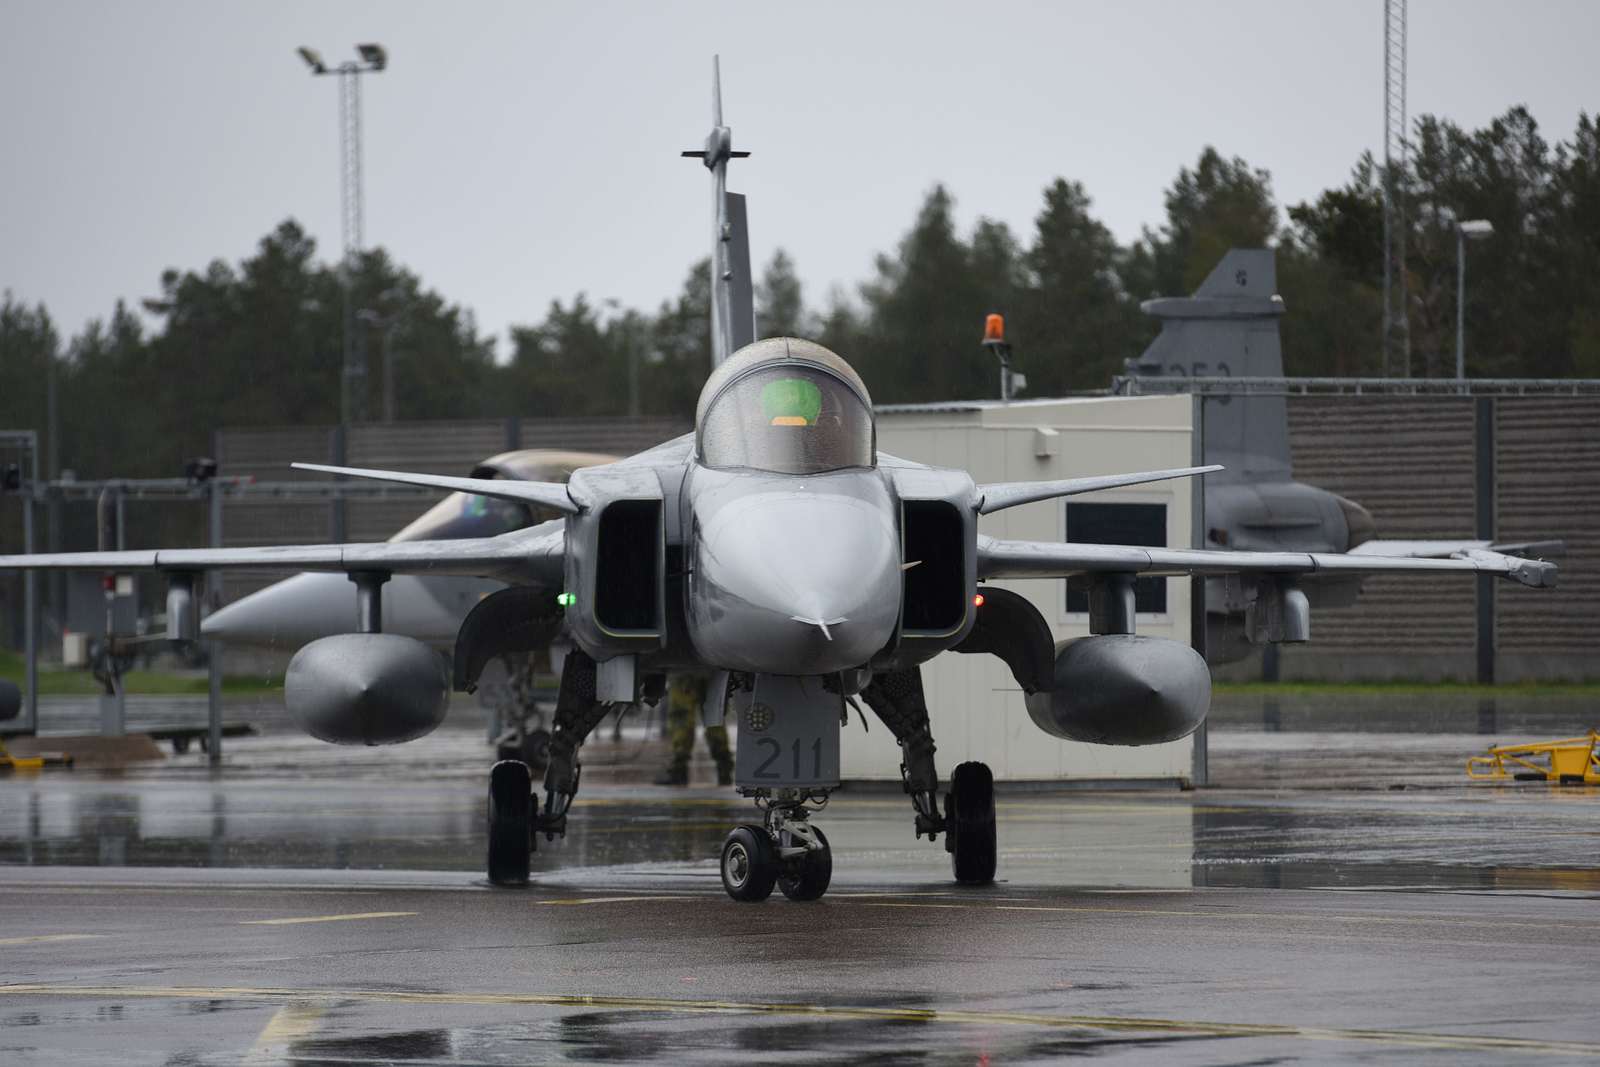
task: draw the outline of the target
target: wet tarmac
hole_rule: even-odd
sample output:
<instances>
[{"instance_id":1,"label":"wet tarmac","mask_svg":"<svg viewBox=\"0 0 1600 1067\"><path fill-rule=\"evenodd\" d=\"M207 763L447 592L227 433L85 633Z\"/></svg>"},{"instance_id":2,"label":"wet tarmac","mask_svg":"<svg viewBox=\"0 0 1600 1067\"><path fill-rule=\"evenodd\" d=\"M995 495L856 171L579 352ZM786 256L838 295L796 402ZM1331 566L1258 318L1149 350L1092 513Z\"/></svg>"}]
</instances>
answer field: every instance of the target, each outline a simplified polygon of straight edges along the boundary
<instances>
[{"instance_id":1,"label":"wet tarmac","mask_svg":"<svg viewBox=\"0 0 1600 1067\"><path fill-rule=\"evenodd\" d=\"M1210 739L1214 787L1198 790L1007 792L1000 800L1000 883L983 891L953 887L942 847L912 839L909 803L898 792L842 790L819 820L835 847L835 885L820 903L736 905L721 893L714 859L724 833L752 810L726 789L649 787L662 742L640 723L586 746L585 787L567 839L541 847L529 890L493 890L482 881L485 723L468 714L420 745L374 750L335 748L289 734L274 702L229 708L262 724L264 736L230 741L220 772L196 753L117 769L0 777L0 1063L1021 1063L1085 1056L1126 1063L1505 1062L1599 1059L1600 788L1467 783L1461 764L1492 741L1581 733L1586 706L1536 699L1483 710L1419 701L1400 712L1300 701L1268 712L1255 697L1219 703ZM204 707L170 700L130 709L130 720L180 724ZM47 729L88 713L65 702L44 708Z\"/></svg>"}]
</instances>

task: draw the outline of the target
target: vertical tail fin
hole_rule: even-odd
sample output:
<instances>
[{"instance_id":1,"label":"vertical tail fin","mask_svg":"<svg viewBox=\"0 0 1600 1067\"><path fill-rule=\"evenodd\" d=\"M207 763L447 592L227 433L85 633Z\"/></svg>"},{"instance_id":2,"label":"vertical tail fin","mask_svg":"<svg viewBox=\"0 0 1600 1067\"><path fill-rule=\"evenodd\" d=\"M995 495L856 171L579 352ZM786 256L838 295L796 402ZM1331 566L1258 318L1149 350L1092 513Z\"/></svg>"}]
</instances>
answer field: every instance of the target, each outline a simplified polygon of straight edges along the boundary
<instances>
[{"instance_id":1,"label":"vertical tail fin","mask_svg":"<svg viewBox=\"0 0 1600 1067\"><path fill-rule=\"evenodd\" d=\"M1277 319L1285 312L1283 302L1276 293L1275 258L1271 249L1231 249L1190 297L1165 297L1144 301L1140 309L1161 321L1161 332L1138 359L1128 361L1127 374L1134 376L1233 377L1283 377L1283 364ZM1207 399L1204 462L1223 464L1228 470L1211 481L1287 480L1291 475L1285 398L1227 396Z\"/></svg>"},{"instance_id":2,"label":"vertical tail fin","mask_svg":"<svg viewBox=\"0 0 1600 1067\"><path fill-rule=\"evenodd\" d=\"M711 339L713 368L739 347L754 339L753 284L751 279L745 199L739 194L730 194L725 186L728 160L748 157L750 152L733 150L731 129L724 124L720 80L720 57L714 55L712 97L713 126L702 149L682 152L683 157L699 158L713 175L713 224L711 270Z\"/></svg>"}]
</instances>

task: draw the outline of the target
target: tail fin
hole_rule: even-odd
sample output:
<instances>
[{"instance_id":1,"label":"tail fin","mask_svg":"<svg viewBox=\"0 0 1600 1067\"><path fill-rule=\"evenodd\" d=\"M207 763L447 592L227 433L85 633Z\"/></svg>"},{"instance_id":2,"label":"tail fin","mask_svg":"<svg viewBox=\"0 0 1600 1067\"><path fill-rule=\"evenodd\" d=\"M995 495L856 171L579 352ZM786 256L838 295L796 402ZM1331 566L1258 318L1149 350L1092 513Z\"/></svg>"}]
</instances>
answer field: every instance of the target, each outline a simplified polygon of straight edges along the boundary
<instances>
[{"instance_id":1,"label":"tail fin","mask_svg":"<svg viewBox=\"0 0 1600 1067\"><path fill-rule=\"evenodd\" d=\"M727 163L731 159L748 157L750 152L733 150L731 128L724 124L720 80L720 56L714 56L712 98L713 126L702 149L682 152L683 157L699 158L713 174L713 232L711 266L711 339L713 368L740 346L754 339L753 286L751 276L745 201L742 195L728 193L726 186Z\"/></svg>"},{"instance_id":2,"label":"tail fin","mask_svg":"<svg viewBox=\"0 0 1600 1067\"><path fill-rule=\"evenodd\" d=\"M1161 332L1138 359L1128 361L1127 372L1130 376L1237 377L1283 377L1283 362L1277 320L1286 310L1276 291L1274 252L1269 249L1233 249L1227 252L1191 297L1160 297L1141 303L1141 310L1161 320ZM1286 403L1283 397L1232 396L1207 399L1204 461L1225 465L1226 472L1212 477L1212 483L1237 480L1288 480L1291 476Z\"/></svg>"}]
</instances>

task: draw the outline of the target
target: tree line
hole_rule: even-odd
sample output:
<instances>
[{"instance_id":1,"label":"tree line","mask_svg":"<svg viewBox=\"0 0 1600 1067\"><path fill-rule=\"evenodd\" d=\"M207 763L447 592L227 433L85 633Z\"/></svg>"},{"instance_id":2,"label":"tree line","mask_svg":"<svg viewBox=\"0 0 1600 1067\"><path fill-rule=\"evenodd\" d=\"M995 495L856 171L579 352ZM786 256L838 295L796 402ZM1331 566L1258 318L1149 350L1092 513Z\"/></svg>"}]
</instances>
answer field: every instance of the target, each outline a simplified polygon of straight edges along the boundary
<instances>
[{"instance_id":1,"label":"tree line","mask_svg":"<svg viewBox=\"0 0 1600 1067\"><path fill-rule=\"evenodd\" d=\"M1268 172L1209 148L1166 189L1163 220L1123 246L1097 217L1082 184L1061 177L1045 188L1031 234L985 217L963 232L949 191L938 185L927 194L896 248L877 256L871 278L808 304L790 256L779 250L763 268L757 284L759 333L809 336L840 351L861 371L878 403L994 396L997 370L977 346L985 313L1003 312L1031 396L1102 387L1156 332L1138 304L1151 296L1189 293L1230 246L1277 249L1286 371L1295 375L1382 374L1382 169L1368 154L1356 162L1347 181L1312 200L1279 208ZM0 297L0 427L44 430L52 390L60 417L58 466L86 476L174 476L188 457L206 453L213 428L338 422L344 322L341 272L297 223L286 220L243 261L163 273L150 328L123 303L73 337L63 339L46 308ZM1571 138L1551 144L1525 108L1514 108L1479 130L1427 115L1417 121L1406 173L1395 176L1407 204L1412 372L1429 377L1454 373L1455 219L1488 218L1495 234L1470 249L1468 372L1475 376L1600 377L1600 120L1582 114ZM399 418L640 414L690 416L707 367L709 282L706 261L691 264L679 293L649 311L587 297L553 301L538 322L511 330L509 358L499 362L466 306L438 293L380 248L355 263L351 283L366 348L365 410L381 412L383 347L392 345Z\"/></svg>"}]
</instances>

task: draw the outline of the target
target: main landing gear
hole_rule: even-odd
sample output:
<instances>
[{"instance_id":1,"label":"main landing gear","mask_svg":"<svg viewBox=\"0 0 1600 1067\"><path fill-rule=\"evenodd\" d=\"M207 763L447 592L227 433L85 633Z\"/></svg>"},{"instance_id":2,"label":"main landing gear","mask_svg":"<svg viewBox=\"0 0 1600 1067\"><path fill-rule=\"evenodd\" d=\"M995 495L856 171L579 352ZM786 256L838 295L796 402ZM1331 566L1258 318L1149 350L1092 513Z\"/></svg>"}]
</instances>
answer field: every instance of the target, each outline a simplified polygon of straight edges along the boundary
<instances>
[{"instance_id":1,"label":"main landing gear","mask_svg":"<svg viewBox=\"0 0 1600 1067\"><path fill-rule=\"evenodd\" d=\"M768 898L776 885L789 900L808 901L819 899L829 887L832 871L831 849L823 832L809 823L808 801L819 801L818 808L827 802L825 794L819 799L815 793L780 789L776 798L757 793L757 803L765 807L764 823L739 825L726 837L721 854L721 875L724 888L734 901L759 902Z\"/></svg>"},{"instance_id":2,"label":"main landing gear","mask_svg":"<svg viewBox=\"0 0 1600 1067\"><path fill-rule=\"evenodd\" d=\"M919 669L880 674L861 692L863 698L894 735L904 754L901 767L904 789L910 795L915 811L915 833L933 840L944 831L946 851L950 853L955 880L960 884L979 885L993 883L997 862L997 839L993 775L985 763L969 762L959 765L953 773L942 816L938 804L938 778L934 761L934 745Z\"/></svg>"},{"instance_id":3,"label":"main landing gear","mask_svg":"<svg viewBox=\"0 0 1600 1067\"><path fill-rule=\"evenodd\" d=\"M523 885L528 881L530 856L542 832L548 841L565 834L568 811L577 793L582 768L576 754L583 742L613 706L596 702L596 662L576 649L566 656L549 744L545 786L546 797L542 812L532 789L532 772L525 761L513 759L499 761L491 770L488 811L487 877L496 885Z\"/></svg>"},{"instance_id":4,"label":"main landing gear","mask_svg":"<svg viewBox=\"0 0 1600 1067\"><path fill-rule=\"evenodd\" d=\"M494 740L497 759L519 761L526 764L534 774L543 771L548 767L551 733L544 725L545 712L537 700L536 679L536 659L531 653L501 655L500 660L506 672L506 681L491 694L487 694L494 704L504 727ZM487 686L482 686L479 693L485 693Z\"/></svg>"}]
</instances>

